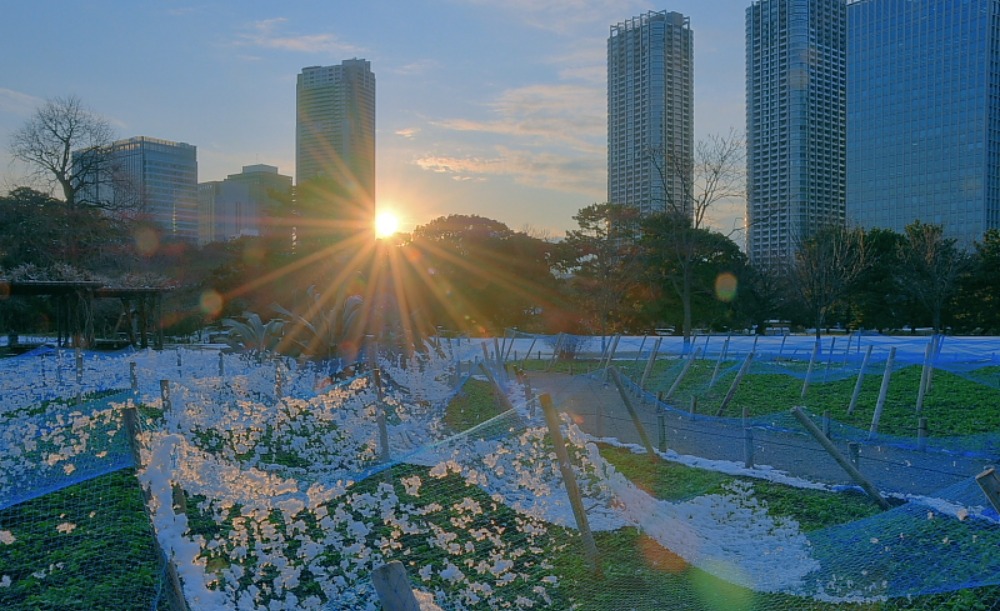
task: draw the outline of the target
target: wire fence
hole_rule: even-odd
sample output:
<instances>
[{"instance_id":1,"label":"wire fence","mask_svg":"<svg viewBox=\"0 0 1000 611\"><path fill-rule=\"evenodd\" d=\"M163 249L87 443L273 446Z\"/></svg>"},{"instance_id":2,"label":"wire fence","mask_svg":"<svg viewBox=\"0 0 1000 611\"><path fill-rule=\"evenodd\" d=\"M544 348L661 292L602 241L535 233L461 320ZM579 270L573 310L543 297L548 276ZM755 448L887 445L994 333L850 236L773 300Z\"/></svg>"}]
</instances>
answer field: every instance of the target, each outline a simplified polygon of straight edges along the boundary
<instances>
[{"instance_id":1,"label":"wire fence","mask_svg":"<svg viewBox=\"0 0 1000 611\"><path fill-rule=\"evenodd\" d=\"M810 400L836 384L852 389L860 371L873 381L930 362L937 373L923 409L932 417L948 372L966 380L991 379L994 361L969 348L960 364L944 349L897 345L897 365L868 357L859 340L814 349L806 342L764 345L713 337L667 350L666 341L524 336L493 340L440 339L427 354L406 362L384 360L354 379L331 379L323 367L192 349L102 355L61 351L4 360L0 409L0 608L379 609L391 596L426 608L787 609L961 608L969 600L986 609L1000 608L999 520L973 476L995 458L990 433L950 438L887 435L808 412ZM800 403L836 446L891 502L890 509L810 528L768 510L764 484L792 485L806 493L855 496L858 486L782 405L768 406L739 390L773 377L793 381ZM664 477L664 465L682 465L724 477L673 495L638 477ZM455 415L452 401L477 385L492 389L496 402L491 413ZM547 391L564 415L555 431L546 421L537 396ZM650 451L661 460L632 475L627 464ZM741 369L745 380L718 414ZM867 393L854 412L872 409ZM558 456L558 438L565 438L566 460Z\"/></svg>"}]
</instances>

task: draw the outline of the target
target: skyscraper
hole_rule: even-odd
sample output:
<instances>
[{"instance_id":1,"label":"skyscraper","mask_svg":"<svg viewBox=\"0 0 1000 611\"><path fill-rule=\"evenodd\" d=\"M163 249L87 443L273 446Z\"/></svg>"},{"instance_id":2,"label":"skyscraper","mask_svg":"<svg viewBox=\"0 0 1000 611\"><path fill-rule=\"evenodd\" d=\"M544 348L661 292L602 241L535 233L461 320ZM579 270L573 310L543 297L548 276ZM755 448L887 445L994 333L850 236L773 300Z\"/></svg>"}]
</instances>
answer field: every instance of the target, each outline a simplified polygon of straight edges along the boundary
<instances>
[{"instance_id":1,"label":"skyscraper","mask_svg":"<svg viewBox=\"0 0 1000 611\"><path fill-rule=\"evenodd\" d=\"M268 226L268 209L278 203L274 196L281 194L290 195L293 177L279 174L277 167L264 164L243 166L241 173L229 175L225 180L207 182L198 184L199 208L199 243L228 240L245 236L263 236L274 228Z\"/></svg>"},{"instance_id":2,"label":"skyscraper","mask_svg":"<svg viewBox=\"0 0 1000 611\"><path fill-rule=\"evenodd\" d=\"M693 34L688 17L676 12L659 11L646 13L612 26L607 43L608 113L608 202L639 208L642 216L669 210L689 212L693 178L692 166L694 117L693 90Z\"/></svg>"},{"instance_id":3,"label":"skyscraper","mask_svg":"<svg viewBox=\"0 0 1000 611\"><path fill-rule=\"evenodd\" d=\"M361 59L349 59L338 65L305 67L297 78L296 184L301 185L308 180L324 177L334 183L342 197L348 198L353 205L361 207L370 218L374 215L375 184L375 78L368 61Z\"/></svg>"},{"instance_id":4,"label":"skyscraper","mask_svg":"<svg viewBox=\"0 0 1000 611\"><path fill-rule=\"evenodd\" d=\"M166 237L190 240L198 239L198 219L197 150L193 145L148 137L140 136L117 141L111 144L108 151L102 151L108 170L102 173L93 184L87 187L87 197L109 208L133 210L160 227ZM93 151L75 151L73 156L90 155Z\"/></svg>"},{"instance_id":5,"label":"skyscraper","mask_svg":"<svg viewBox=\"0 0 1000 611\"><path fill-rule=\"evenodd\" d=\"M880 227L902 232L913 220L942 225L946 236L956 238L961 246L971 246L987 229L1000 227L1000 29L1000 0L856 0L849 5L848 78L848 158L847 201L849 218L864 228Z\"/></svg>"},{"instance_id":6,"label":"skyscraper","mask_svg":"<svg viewBox=\"0 0 1000 611\"><path fill-rule=\"evenodd\" d=\"M749 260L758 267L780 266L790 261L800 243L825 226L845 223L846 159L846 0L755 0L746 10L746 87L748 192L746 222Z\"/></svg>"}]
</instances>

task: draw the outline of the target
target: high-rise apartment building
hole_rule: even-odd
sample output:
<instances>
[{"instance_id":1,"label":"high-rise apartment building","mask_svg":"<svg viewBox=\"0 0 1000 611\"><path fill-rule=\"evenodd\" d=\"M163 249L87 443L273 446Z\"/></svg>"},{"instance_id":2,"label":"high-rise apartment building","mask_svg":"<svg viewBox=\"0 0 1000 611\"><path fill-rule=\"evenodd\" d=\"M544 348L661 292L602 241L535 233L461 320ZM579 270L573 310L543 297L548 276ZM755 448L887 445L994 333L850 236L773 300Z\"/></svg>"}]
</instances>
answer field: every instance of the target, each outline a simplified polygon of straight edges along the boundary
<instances>
[{"instance_id":1,"label":"high-rise apartment building","mask_svg":"<svg viewBox=\"0 0 1000 611\"><path fill-rule=\"evenodd\" d=\"M847 200L849 219L865 228L879 227L901 232L913 221L942 225L946 236L956 238L961 245L968 247L988 229L1000 227L1000 0L855 0L848 6L848 159Z\"/></svg>"},{"instance_id":2,"label":"high-rise apartment building","mask_svg":"<svg viewBox=\"0 0 1000 611\"><path fill-rule=\"evenodd\" d=\"M111 144L108 150L100 152L107 170L95 176L95 181L87 187L87 198L110 208L127 209L158 225L167 237L194 241L198 238L198 171L196 146L155 138L140 136L117 141ZM74 156L94 154L94 151L75 151Z\"/></svg>"},{"instance_id":3,"label":"high-rise apartment building","mask_svg":"<svg viewBox=\"0 0 1000 611\"><path fill-rule=\"evenodd\" d=\"M689 211L693 179L694 118L693 87L693 34L688 17L676 12L659 11L647 13L612 26L607 43L608 169L608 202L639 208L642 216L667 211Z\"/></svg>"},{"instance_id":4,"label":"high-rise apartment building","mask_svg":"<svg viewBox=\"0 0 1000 611\"><path fill-rule=\"evenodd\" d=\"M305 67L298 76L296 110L297 117L296 138L296 184L301 185L308 180L324 177L335 184L342 197L348 198L353 205L361 207L369 217L374 216L375 184L375 116L376 112L375 77L367 60L350 58L338 65Z\"/></svg>"},{"instance_id":5,"label":"high-rise apartment building","mask_svg":"<svg viewBox=\"0 0 1000 611\"><path fill-rule=\"evenodd\" d=\"M279 228L269 227L270 209L278 205L280 196L290 196L292 188L292 177L279 174L277 167L264 164L243 166L241 173L229 175L225 180L205 182L198 185L199 208L199 243L203 244L218 241L224 241L246 236L261 236Z\"/></svg>"},{"instance_id":6,"label":"high-rise apartment building","mask_svg":"<svg viewBox=\"0 0 1000 611\"><path fill-rule=\"evenodd\" d=\"M746 217L748 254L752 264L762 267L780 266L789 262L800 244L824 226L845 223L846 161L846 77L847 17L845 0L755 0L746 10L746 87L748 196Z\"/></svg>"}]
</instances>

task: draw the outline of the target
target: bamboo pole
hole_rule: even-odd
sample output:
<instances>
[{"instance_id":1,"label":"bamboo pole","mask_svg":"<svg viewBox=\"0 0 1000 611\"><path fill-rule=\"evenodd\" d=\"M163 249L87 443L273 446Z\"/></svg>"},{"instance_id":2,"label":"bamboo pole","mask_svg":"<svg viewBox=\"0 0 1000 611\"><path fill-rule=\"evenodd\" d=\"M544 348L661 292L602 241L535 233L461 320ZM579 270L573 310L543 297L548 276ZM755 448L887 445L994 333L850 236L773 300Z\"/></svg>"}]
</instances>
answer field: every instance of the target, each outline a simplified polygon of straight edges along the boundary
<instances>
[{"instance_id":1,"label":"bamboo pole","mask_svg":"<svg viewBox=\"0 0 1000 611\"><path fill-rule=\"evenodd\" d=\"M640 387L644 392L646 389L646 383L651 372L655 361L657 357L662 340L662 337L658 337L654 345L654 347L647 362L643 375L640 381Z\"/></svg>"},{"instance_id":2,"label":"bamboo pole","mask_svg":"<svg viewBox=\"0 0 1000 611\"><path fill-rule=\"evenodd\" d=\"M880 419L885 403L891 376L896 350L894 345L890 350L886 363L879 395L873 416L869 434L869 439L871 439L876 435Z\"/></svg>"},{"instance_id":3,"label":"bamboo pole","mask_svg":"<svg viewBox=\"0 0 1000 611\"><path fill-rule=\"evenodd\" d=\"M540 395L540 401L556 454L559 467L570 501L575 520L581 535L585 554L592 571L598 578L603 578L599 554L582 501L582 497L560 428L559 419L549 394Z\"/></svg>"},{"instance_id":4,"label":"bamboo pole","mask_svg":"<svg viewBox=\"0 0 1000 611\"><path fill-rule=\"evenodd\" d=\"M816 339L804 380L801 392L801 398L805 398L807 393L812 373L821 348L819 339Z\"/></svg>"},{"instance_id":5,"label":"bamboo pole","mask_svg":"<svg viewBox=\"0 0 1000 611\"><path fill-rule=\"evenodd\" d=\"M795 407L791 410L793 415L824 448L849 475L856 482L877 502L882 509L891 509L890 505L871 482L852 465L850 461L841 454L833 444L803 411L801 407Z\"/></svg>"},{"instance_id":6,"label":"bamboo pole","mask_svg":"<svg viewBox=\"0 0 1000 611\"><path fill-rule=\"evenodd\" d=\"M747 356L743 363L720 406L716 414L716 417L721 417L729 403L732 400L743 377L749 368L754 356L755 352L750 352Z\"/></svg>"},{"instance_id":7,"label":"bamboo pole","mask_svg":"<svg viewBox=\"0 0 1000 611\"><path fill-rule=\"evenodd\" d=\"M644 426L641 421L621 380L620 374L617 368L612 366L609 371L637 431L641 441L647 452L650 459L655 461L657 457Z\"/></svg>"},{"instance_id":8,"label":"bamboo pole","mask_svg":"<svg viewBox=\"0 0 1000 611\"><path fill-rule=\"evenodd\" d=\"M928 389L930 365L933 356L934 344L933 338L926 346L923 364L916 403L915 411L917 415L921 414L926 393Z\"/></svg>"},{"instance_id":9,"label":"bamboo pole","mask_svg":"<svg viewBox=\"0 0 1000 611\"><path fill-rule=\"evenodd\" d=\"M873 346L869 345L866 350L852 395L850 403L847 410L847 414L851 415L855 408L861 391L865 369L869 362L872 352Z\"/></svg>"},{"instance_id":10,"label":"bamboo pole","mask_svg":"<svg viewBox=\"0 0 1000 611\"><path fill-rule=\"evenodd\" d=\"M708 390L712 389L717 380L719 371L721 367L721 363L723 362L727 355L730 339L731 338L727 337L722 348L710 381L708 385Z\"/></svg>"},{"instance_id":11,"label":"bamboo pole","mask_svg":"<svg viewBox=\"0 0 1000 611\"><path fill-rule=\"evenodd\" d=\"M689 357L685 362L677 377L663 399L669 401L689 371L695 360L697 360L702 350L701 348L697 348Z\"/></svg>"}]
</instances>

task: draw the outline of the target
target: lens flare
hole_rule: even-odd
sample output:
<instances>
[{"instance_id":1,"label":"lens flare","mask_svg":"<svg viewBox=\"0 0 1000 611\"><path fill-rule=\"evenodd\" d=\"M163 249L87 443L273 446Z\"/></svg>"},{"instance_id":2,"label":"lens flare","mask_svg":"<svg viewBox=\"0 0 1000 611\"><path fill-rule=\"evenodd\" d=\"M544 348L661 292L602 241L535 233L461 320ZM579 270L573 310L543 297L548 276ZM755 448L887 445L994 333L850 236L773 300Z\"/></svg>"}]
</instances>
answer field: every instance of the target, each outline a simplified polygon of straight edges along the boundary
<instances>
[{"instance_id":1,"label":"lens flare","mask_svg":"<svg viewBox=\"0 0 1000 611\"><path fill-rule=\"evenodd\" d=\"M736 297L738 282L734 274L727 272L723 272L717 276L715 283L715 293L718 300L725 302L730 302Z\"/></svg>"}]
</instances>

